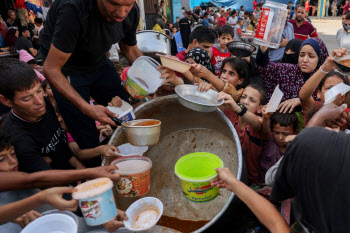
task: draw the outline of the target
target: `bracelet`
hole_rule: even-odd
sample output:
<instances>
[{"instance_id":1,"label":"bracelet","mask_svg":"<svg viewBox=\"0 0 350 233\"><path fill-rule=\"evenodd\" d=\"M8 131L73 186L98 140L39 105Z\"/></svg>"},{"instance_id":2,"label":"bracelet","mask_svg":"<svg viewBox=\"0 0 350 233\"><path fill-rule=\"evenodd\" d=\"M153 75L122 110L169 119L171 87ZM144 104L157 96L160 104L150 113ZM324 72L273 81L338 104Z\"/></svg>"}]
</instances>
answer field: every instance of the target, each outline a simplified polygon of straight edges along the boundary
<instances>
[{"instance_id":1,"label":"bracelet","mask_svg":"<svg viewBox=\"0 0 350 233\"><path fill-rule=\"evenodd\" d=\"M327 72L322 69L322 67L321 65L319 70L323 73L326 74L330 73L328 72L330 71Z\"/></svg>"}]
</instances>

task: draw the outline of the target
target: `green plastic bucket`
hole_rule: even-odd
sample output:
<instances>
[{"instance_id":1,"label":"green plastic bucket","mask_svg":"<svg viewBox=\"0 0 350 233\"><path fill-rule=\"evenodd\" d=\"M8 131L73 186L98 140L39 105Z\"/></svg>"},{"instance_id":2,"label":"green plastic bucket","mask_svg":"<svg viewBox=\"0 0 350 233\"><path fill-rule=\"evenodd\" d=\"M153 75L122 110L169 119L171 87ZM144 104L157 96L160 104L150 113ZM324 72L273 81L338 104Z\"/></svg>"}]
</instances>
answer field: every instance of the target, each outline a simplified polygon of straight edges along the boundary
<instances>
[{"instance_id":1,"label":"green plastic bucket","mask_svg":"<svg viewBox=\"0 0 350 233\"><path fill-rule=\"evenodd\" d=\"M175 166L175 173L179 178L181 183L181 187L185 198L191 201L196 202L207 202L213 200L219 193L219 188L215 186L215 187L210 186L210 181L216 178L219 174L214 170L219 167L223 167L223 161L217 156L213 154L205 152L196 152L184 156L180 158L177 162Z\"/></svg>"}]
</instances>

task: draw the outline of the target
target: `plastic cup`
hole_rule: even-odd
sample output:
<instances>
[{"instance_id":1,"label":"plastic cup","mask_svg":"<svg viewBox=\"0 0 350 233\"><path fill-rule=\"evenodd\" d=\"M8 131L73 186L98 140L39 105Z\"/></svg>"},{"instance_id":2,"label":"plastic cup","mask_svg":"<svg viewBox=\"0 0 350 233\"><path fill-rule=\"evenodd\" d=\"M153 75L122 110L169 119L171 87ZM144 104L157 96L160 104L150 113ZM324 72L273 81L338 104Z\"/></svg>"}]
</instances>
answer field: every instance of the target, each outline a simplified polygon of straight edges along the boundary
<instances>
[{"instance_id":1,"label":"plastic cup","mask_svg":"<svg viewBox=\"0 0 350 233\"><path fill-rule=\"evenodd\" d=\"M175 166L175 174L179 177L181 185L185 198L191 201L201 203L210 201L214 199L219 193L219 188L215 186L211 186L210 181L216 178L219 174L214 170L219 167L223 168L223 163L221 159L217 156L213 154L205 152L199 152L182 156L177 162Z\"/></svg>"},{"instance_id":2,"label":"plastic cup","mask_svg":"<svg viewBox=\"0 0 350 233\"><path fill-rule=\"evenodd\" d=\"M131 231L143 231L148 230L155 226L158 221L162 215L163 211L163 206L162 202L158 199L153 197L147 197L138 200L131 205L126 211L126 215L128 216L128 220L124 221L124 224L127 229Z\"/></svg>"},{"instance_id":3,"label":"plastic cup","mask_svg":"<svg viewBox=\"0 0 350 233\"><path fill-rule=\"evenodd\" d=\"M119 168L113 172L120 174L120 181L116 185L119 194L125 197L132 197L141 196L147 193L150 189L150 170L152 166L152 162L149 158L141 156L130 156L128 157L120 158L113 161L112 164L116 165Z\"/></svg>"},{"instance_id":4,"label":"plastic cup","mask_svg":"<svg viewBox=\"0 0 350 233\"><path fill-rule=\"evenodd\" d=\"M21 232L22 233L77 233L78 229L78 225L77 224L73 218L65 214L61 214L57 213L55 214L51 214L43 216L35 220L26 226Z\"/></svg>"},{"instance_id":5,"label":"plastic cup","mask_svg":"<svg viewBox=\"0 0 350 233\"><path fill-rule=\"evenodd\" d=\"M144 153L148 150L148 146L134 146L129 143L125 143L127 144L123 144L117 147L119 149L120 153L115 153L121 156L143 156Z\"/></svg>"},{"instance_id":6,"label":"plastic cup","mask_svg":"<svg viewBox=\"0 0 350 233\"><path fill-rule=\"evenodd\" d=\"M110 111L114 113L119 115L118 118L123 121L125 122L127 121L131 121L135 119L136 118L133 111L133 107L128 103L124 101L122 101L122 105L120 108L108 106L107 107Z\"/></svg>"},{"instance_id":7,"label":"plastic cup","mask_svg":"<svg viewBox=\"0 0 350 233\"><path fill-rule=\"evenodd\" d=\"M97 225L101 225L114 219L117 215L117 209L112 190L113 182L108 178L98 178L84 183L77 186L75 191L71 196L79 201L79 206L84 216L87 225L93 226Z\"/></svg>"}]
</instances>

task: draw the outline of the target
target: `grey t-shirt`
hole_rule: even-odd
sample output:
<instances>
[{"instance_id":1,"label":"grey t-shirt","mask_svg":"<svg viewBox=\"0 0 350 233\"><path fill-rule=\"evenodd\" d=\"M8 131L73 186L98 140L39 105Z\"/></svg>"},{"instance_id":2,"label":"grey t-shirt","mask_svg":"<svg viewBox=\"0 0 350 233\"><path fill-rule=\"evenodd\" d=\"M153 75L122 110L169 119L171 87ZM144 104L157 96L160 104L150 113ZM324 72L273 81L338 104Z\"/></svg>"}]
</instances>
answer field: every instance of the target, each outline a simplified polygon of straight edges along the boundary
<instances>
[{"instance_id":1,"label":"grey t-shirt","mask_svg":"<svg viewBox=\"0 0 350 233\"><path fill-rule=\"evenodd\" d=\"M241 32L241 26L236 24L234 28L234 41L241 41L241 36L240 38L239 32Z\"/></svg>"}]
</instances>

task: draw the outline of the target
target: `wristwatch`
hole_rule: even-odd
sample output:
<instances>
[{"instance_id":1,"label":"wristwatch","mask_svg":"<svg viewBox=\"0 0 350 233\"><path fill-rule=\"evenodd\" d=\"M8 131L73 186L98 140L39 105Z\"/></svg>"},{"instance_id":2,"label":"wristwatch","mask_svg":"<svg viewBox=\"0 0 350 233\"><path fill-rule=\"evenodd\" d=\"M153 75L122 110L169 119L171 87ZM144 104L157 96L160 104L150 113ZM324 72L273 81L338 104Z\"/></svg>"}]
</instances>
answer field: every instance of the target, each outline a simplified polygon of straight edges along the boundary
<instances>
[{"instance_id":1,"label":"wristwatch","mask_svg":"<svg viewBox=\"0 0 350 233\"><path fill-rule=\"evenodd\" d=\"M244 105L240 103L238 103L238 105L241 109L241 112L236 114L240 115L238 116L243 116L247 111L247 107Z\"/></svg>"}]
</instances>

